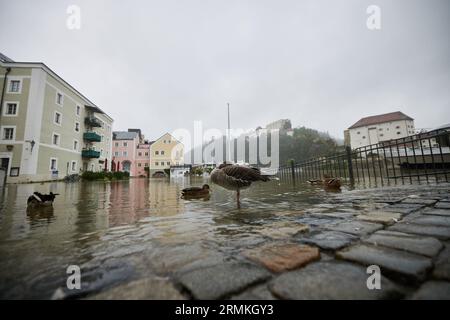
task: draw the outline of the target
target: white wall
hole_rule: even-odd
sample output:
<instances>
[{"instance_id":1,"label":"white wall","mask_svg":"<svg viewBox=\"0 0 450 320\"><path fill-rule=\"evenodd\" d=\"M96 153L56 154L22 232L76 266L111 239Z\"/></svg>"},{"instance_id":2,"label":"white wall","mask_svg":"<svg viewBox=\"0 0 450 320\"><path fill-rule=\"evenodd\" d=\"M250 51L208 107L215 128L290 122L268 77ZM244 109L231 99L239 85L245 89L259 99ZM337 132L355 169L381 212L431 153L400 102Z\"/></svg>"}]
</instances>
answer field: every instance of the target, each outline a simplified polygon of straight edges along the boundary
<instances>
[{"instance_id":1,"label":"white wall","mask_svg":"<svg viewBox=\"0 0 450 320\"><path fill-rule=\"evenodd\" d=\"M350 134L350 140L352 149L353 149L384 141L406 137L414 134L415 129L414 125L414 121L408 120L400 120L398 121L388 122L374 125L361 127L352 129L349 130ZM368 133L370 128L371 134Z\"/></svg>"}]
</instances>

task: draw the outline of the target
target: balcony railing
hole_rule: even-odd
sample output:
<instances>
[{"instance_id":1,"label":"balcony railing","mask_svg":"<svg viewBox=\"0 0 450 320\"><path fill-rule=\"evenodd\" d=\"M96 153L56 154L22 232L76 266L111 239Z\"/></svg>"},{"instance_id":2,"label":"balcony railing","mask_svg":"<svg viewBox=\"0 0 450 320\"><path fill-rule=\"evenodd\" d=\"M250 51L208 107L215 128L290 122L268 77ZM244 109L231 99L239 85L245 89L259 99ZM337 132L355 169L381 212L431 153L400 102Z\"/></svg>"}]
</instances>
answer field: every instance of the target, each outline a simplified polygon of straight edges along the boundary
<instances>
[{"instance_id":1,"label":"balcony railing","mask_svg":"<svg viewBox=\"0 0 450 320\"><path fill-rule=\"evenodd\" d=\"M92 142L101 142L101 136L94 132L85 132L83 135L84 140Z\"/></svg>"},{"instance_id":2,"label":"balcony railing","mask_svg":"<svg viewBox=\"0 0 450 320\"><path fill-rule=\"evenodd\" d=\"M102 125L100 121L96 118L92 116L89 116L85 118L85 125L92 127L101 127Z\"/></svg>"},{"instance_id":3,"label":"balcony railing","mask_svg":"<svg viewBox=\"0 0 450 320\"><path fill-rule=\"evenodd\" d=\"M99 158L100 156L100 151L96 151L92 149L83 149L82 152L82 157L85 158Z\"/></svg>"}]
</instances>

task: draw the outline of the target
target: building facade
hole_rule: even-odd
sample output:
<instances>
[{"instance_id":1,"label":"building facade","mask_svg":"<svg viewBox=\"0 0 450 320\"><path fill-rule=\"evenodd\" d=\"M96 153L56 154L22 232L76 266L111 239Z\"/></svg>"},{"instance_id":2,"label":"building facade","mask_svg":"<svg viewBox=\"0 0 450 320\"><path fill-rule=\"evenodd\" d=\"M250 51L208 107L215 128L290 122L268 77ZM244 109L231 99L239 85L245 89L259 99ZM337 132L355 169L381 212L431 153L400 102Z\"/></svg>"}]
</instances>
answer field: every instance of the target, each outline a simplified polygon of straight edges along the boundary
<instances>
[{"instance_id":1,"label":"building facade","mask_svg":"<svg viewBox=\"0 0 450 320\"><path fill-rule=\"evenodd\" d=\"M0 167L4 168L9 183L41 181L60 179L67 175L80 173L84 171L99 171L107 169L111 158L112 146L112 131L113 119L49 68L44 63L15 62L1 54L0 59L0 88L1 92L0 139Z\"/></svg>"},{"instance_id":2,"label":"building facade","mask_svg":"<svg viewBox=\"0 0 450 320\"><path fill-rule=\"evenodd\" d=\"M157 174L167 174L167 173L171 166L178 166L184 164L184 145L168 133L167 133L151 143L150 148L150 176Z\"/></svg>"},{"instance_id":3,"label":"building facade","mask_svg":"<svg viewBox=\"0 0 450 320\"><path fill-rule=\"evenodd\" d=\"M124 171L129 172L132 177L148 176L150 164L150 143L144 139L140 129L128 129L128 131L117 131L113 133L113 158L112 167L114 171Z\"/></svg>"},{"instance_id":4,"label":"building facade","mask_svg":"<svg viewBox=\"0 0 450 320\"><path fill-rule=\"evenodd\" d=\"M352 149L366 146L382 142L414 135L415 131L414 123L414 119L399 111L390 113L367 117L361 119L350 127L348 128L347 139L349 142Z\"/></svg>"}]
</instances>

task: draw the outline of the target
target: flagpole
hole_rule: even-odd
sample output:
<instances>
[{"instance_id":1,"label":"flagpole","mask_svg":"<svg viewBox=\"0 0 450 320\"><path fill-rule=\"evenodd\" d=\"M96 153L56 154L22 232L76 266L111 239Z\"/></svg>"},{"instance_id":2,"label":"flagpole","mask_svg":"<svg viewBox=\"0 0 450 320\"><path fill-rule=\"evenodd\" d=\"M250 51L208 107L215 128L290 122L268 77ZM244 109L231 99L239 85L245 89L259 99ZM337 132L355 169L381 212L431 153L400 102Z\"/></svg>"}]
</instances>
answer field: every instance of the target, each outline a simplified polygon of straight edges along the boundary
<instances>
[{"instance_id":1,"label":"flagpole","mask_svg":"<svg viewBox=\"0 0 450 320\"><path fill-rule=\"evenodd\" d=\"M231 148L230 131L230 104L228 103L227 102L228 119L228 150L227 155L228 153L228 159L231 163Z\"/></svg>"}]
</instances>

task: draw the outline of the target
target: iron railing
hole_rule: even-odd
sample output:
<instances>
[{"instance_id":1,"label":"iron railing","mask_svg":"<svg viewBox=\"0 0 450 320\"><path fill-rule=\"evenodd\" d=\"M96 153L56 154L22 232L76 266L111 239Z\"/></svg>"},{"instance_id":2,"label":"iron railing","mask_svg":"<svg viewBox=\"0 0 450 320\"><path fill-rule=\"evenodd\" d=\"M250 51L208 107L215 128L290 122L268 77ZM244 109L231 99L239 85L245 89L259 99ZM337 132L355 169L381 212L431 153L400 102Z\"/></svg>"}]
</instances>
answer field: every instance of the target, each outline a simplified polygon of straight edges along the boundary
<instances>
[{"instance_id":1,"label":"iron railing","mask_svg":"<svg viewBox=\"0 0 450 320\"><path fill-rule=\"evenodd\" d=\"M375 144L353 149L346 147L346 151L330 156L315 158L298 163L292 162L285 166L280 167L278 174L281 178L291 179L295 181L305 181L313 179L320 179L325 175L336 177L351 184L382 185L429 182L448 182L450 174L450 127L439 129L393 140L385 141Z\"/></svg>"}]
</instances>

